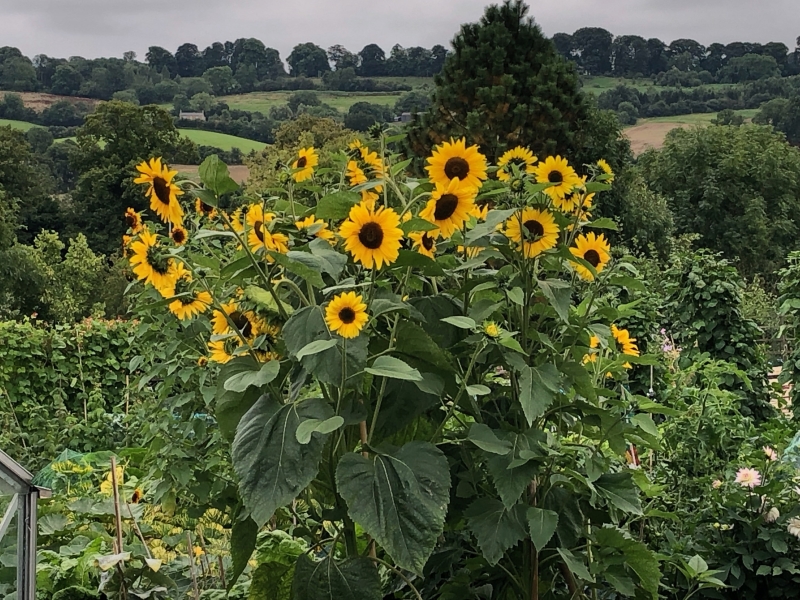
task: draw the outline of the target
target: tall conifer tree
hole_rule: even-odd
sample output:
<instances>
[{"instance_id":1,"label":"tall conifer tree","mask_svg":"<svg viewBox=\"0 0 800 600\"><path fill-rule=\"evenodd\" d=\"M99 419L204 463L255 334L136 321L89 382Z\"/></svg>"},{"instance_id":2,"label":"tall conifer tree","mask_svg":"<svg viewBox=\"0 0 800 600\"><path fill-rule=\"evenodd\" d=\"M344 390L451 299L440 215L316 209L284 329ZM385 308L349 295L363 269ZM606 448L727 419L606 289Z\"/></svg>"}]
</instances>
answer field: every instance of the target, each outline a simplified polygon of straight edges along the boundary
<instances>
[{"instance_id":1,"label":"tall conifer tree","mask_svg":"<svg viewBox=\"0 0 800 600\"><path fill-rule=\"evenodd\" d=\"M463 25L453 42L454 51L446 59L442 73L437 76L433 106L410 126L408 143L413 154L426 155L434 145L453 137L466 136L468 143L477 143L490 159L496 159L507 149L520 145L528 146L540 157L555 153L568 154L580 144L575 135L587 117L587 108L580 91L578 77L573 66L558 55L552 43L528 15L528 7L520 0L506 0L503 4L488 7L480 22Z\"/></svg>"}]
</instances>

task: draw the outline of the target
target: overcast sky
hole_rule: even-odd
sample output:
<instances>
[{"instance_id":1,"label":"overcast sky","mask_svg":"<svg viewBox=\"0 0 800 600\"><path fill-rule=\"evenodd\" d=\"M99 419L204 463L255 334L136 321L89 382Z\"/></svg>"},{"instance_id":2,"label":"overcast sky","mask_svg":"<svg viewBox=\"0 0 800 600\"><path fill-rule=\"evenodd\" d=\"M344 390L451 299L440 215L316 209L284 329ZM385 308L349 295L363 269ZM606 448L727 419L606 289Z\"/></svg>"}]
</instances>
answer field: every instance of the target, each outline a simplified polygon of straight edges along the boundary
<instances>
[{"instance_id":1,"label":"overcast sky","mask_svg":"<svg viewBox=\"0 0 800 600\"><path fill-rule=\"evenodd\" d=\"M479 19L487 0L0 0L0 45L18 46L29 57L42 52L51 56L121 56L124 51L134 50L142 60L148 46L159 45L174 51L182 42L195 42L201 50L214 41L233 40L240 37L256 37L286 57L296 43L311 41L326 48L338 42L356 52L369 43L377 43L387 51L397 42L404 46L448 44L462 23ZM667 42L680 38L692 38L706 45L712 42L751 41L755 42L782 41L792 48L800 30L798 0L531 0L531 13L549 36L562 31L570 33L583 26L602 26L616 35L627 34L658 37Z\"/></svg>"}]
</instances>

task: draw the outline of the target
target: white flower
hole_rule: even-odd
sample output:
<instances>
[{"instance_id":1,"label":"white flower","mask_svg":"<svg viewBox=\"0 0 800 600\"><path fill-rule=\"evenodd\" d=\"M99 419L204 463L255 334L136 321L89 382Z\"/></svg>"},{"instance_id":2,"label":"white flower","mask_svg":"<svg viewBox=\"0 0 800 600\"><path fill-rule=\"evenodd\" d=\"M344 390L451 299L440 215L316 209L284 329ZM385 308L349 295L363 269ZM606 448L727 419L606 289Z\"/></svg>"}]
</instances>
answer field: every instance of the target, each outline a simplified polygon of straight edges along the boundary
<instances>
[{"instance_id":1,"label":"white flower","mask_svg":"<svg viewBox=\"0 0 800 600\"><path fill-rule=\"evenodd\" d=\"M792 517L794 518L789 519L787 523L787 532L792 535L800 539L800 518L796 517Z\"/></svg>"},{"instance_id":2,"label":"white flower","mask_svg":"<svg viewBox=\"0 0 800 600\"><path fill-rule=\"evenodd\" d=\"M764 446L762 449L767 457L769 461L770 461L774 462L778 460L778 457L777 453L774 449L769 446Z\"/></svg>"},{"instance_id":3,"label":"white flower","mask_svg":"<svg viewBox=\"0 0 800 600\"><path fill-rule=\"evenodd\" d=\"M719 489L723 484L724 483L720 480L714 480L711 485L712 488L715 489Z\"/></svg>"},{"instance_id":4,"label":"white flower","mask_svg":"<svg viewBox=\"0 0 800 600\"><path fill-rule=\"evenodd\" d=\"M743 487L748 487L752 489L761 485L762 482L761 475L756 469L742 468L737 473L735 481Z\"/></svg>"},{"instance_id":5,"label":"white flower","mask_svg":"<svg viewBox=\"0 0 800 600\"><path fill-rule=\"evenodd\" d=\"M773 523L780 517L780 513L777 507L772 507L768 512L764 514L764 519L766 523Z\"/></svg>"}]
</instances>

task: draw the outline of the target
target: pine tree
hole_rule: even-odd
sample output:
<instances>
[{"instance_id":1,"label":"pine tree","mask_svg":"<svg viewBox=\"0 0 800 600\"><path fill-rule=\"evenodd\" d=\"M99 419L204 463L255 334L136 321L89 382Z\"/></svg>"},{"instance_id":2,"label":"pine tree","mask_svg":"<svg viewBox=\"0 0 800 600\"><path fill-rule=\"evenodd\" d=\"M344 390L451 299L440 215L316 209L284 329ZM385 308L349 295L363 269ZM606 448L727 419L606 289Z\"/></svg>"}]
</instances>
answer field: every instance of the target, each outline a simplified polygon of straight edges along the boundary
<instances>
[{"instance_id":1,"label":"pine tree","mask_svg":"<svg viewBox=\"0 0 800 600\"><path fill-rule=\"evenodd\" d=\"M427 155L433 146L454 137L466 136L468 143L477 143L490 159L497 159L505 150L520 145L530 147L538 157L559 153L568 155L581 144L576 135L587 116L587 108L579 88L579 81L573 66L558 55L553 44L527 14L529 8L520 0L507 0L501 5L489 6L480 22L463 25L453 42L454 51L446 59L442 73L436 77L436 88L432 107L410 126L408 143L410 152L419 156Z\"/></svg>"}]
</instances>

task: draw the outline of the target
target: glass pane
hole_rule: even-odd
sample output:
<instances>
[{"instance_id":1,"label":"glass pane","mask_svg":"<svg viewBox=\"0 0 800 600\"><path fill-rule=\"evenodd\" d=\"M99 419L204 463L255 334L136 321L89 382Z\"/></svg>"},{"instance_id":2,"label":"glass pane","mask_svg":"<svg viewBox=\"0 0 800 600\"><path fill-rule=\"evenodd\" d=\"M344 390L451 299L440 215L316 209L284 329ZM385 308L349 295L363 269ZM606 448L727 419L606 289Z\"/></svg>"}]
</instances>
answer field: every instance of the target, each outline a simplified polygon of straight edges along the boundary
<instances>
[{"instance_id":1,"label":"glass pane","mask_svg":"<svg viewBox=\"0 0 800 600\"><path fill-rule=\"evenodd\" d=\"M0 598L7 599L15 599L17 588L18 548L18 527L20 510L17 495L0 495Z\"/></svg>"}]
</instances>

